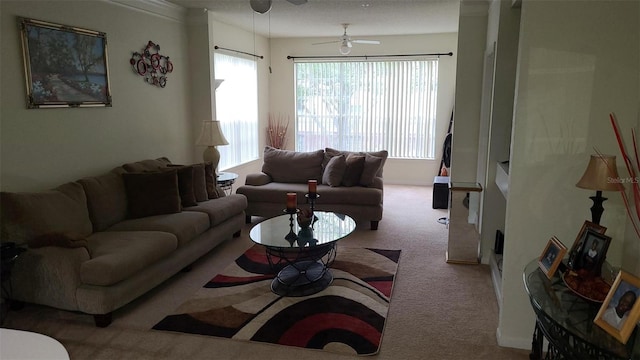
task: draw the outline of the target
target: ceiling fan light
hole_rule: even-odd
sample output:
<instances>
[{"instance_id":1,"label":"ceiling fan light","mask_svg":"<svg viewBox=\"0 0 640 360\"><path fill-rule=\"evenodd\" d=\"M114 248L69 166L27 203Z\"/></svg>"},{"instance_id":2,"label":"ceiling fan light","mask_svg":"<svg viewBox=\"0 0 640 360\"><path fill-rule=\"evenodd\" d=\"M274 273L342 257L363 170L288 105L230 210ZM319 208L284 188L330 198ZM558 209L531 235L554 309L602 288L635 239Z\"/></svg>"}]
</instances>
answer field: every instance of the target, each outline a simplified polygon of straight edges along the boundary
<instances>
[{"instance_id":1,"label":"ceiling fan light","mask_svg":"<svg viewBox=\"0 0 640 360\"><path fill-rule=\"evenodd\" d=\"M267 13L271 8L272 4L272 0L250 0L250 5L253 11L263 14Z\"/></svg>"},{"instance_id":2,"label":"ceiling fan light","mask_svg":"<svg viewBox=\"0 0 640 360\"><path fill-rule=\"evenodd\" d=\"M339 49L341 54L344 55L348 55L351 51L351 47L348 45L351 45L347 42L343 42Z\"/></svg>"}]
</instances>

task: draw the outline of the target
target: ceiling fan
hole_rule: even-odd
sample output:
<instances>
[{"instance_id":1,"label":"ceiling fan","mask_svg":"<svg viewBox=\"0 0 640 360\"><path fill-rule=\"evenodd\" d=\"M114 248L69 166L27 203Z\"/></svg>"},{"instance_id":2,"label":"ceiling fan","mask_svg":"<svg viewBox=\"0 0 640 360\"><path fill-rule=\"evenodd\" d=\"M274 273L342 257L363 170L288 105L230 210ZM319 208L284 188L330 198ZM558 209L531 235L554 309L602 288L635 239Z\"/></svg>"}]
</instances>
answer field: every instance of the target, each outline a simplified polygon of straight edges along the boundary
<instances>
[{"instance_id":1,"label":"ceiling fan","mask_svg":"<svg viewBox=\"0 0 640 360\"><path fill-rule=\"evenodd\" d=\"M353 44L366 44L379 45L381 42L377 40L373 40L353 39L347 34L347 29L350 24L342 24L344 31L343 35L341 36L339 40L332 41L326 42L314 43L313 45L325 44L334 43L340 43L341 45L339 49L342 55L348 55L351 51Z\"/></svg>"},{"instance_id":2,"label":"ceiling fan","mask_svg":"<svg viewBox=\"0 0 640 360\"><path fill-rule=\"evenodd\" d=\"M250 0L250 5L253 11L263 14L267 13L271 8L272 4L272 0ZM307 0L285 0L294 5L299 5L303 4L307 2Z\"/></svg>"}]
</instances>

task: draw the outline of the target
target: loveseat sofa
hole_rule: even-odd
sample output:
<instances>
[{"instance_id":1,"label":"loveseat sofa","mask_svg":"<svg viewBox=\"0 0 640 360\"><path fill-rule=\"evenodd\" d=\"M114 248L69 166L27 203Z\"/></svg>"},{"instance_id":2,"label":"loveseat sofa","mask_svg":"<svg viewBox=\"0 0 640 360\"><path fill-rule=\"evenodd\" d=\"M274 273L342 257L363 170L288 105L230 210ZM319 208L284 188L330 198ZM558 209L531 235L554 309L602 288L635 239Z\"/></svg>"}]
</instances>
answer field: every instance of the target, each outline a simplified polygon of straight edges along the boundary
<instances>
[{"instance_id":1,"label":"loveseat sofa","mask_svg":"<svg viewBox=\"0 0 640 360\"><path fill-rule=\"evenodd\" d=\"M27 248L15 261L11 276L12 300L46 305L61 309L84 312L93 315L97 326L108 326L112 320L112 312L130 302L190 265L223 241L239 235L245 219L246 197L234 194L225 197L223 191L216 187L211 164L196 164L188 166L174 166L165 158L125 164L99 176L85 178L64 184L52 190L30 193L0 193L0 221L2 242L10 241Z\"/></svg>"},{"instance_id":2,"label":"loveseat sofa","mask_svg":"<svg viewBox=\"0 0 640 360\"><path fill-rule=\"evenodd\" d=\"M246 222L251 222L251 216L268 217L281 215L286 205L286 192L295 192L299 207L307 206L308 180L316 180L318 197L315 202L314 209L337 212L349 215L357 222L368 221L372 230L376 231L383 214L383 167L389 153L385 150L372 152L358 152L342 151L330 148L309 152L300 152L277 149L267 146L264 151L262 172L248 174L244 184L236 189L236 194L241 194L247 197Z\"/></svg>"}]
</instances>

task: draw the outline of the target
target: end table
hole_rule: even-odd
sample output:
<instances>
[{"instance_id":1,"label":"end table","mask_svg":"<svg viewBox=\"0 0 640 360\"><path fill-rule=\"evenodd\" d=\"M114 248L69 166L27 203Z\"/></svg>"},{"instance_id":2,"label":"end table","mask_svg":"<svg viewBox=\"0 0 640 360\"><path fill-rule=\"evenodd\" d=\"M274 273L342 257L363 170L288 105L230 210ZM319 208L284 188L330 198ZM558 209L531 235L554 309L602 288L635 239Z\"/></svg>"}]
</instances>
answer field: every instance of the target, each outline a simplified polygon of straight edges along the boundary
<instances>
[{"instance_id":1,"label":"end table","mask_svg":"<svg viewBox=\"0 0 640 360\"><path fill-rule=\"evenodd\" d=\"M226 195L230 195L232 192L232 187L235 181L238 177L238 174L230 172L220 172L217 177L217 185L222 188L225 192Z\"/></svg>"}]
</instances>

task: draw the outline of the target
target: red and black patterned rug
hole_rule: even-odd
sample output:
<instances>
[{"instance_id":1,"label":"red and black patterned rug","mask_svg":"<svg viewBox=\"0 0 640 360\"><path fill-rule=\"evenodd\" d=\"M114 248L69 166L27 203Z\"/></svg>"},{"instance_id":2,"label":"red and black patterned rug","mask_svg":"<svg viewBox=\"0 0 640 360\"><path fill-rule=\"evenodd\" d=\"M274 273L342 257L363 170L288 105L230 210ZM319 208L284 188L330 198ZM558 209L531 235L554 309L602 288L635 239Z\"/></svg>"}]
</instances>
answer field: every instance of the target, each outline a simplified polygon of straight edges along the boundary
<instances>
[{"instance_id":1,"label":"red and black patterned rug","mask_svg":"<svg viewBox=\"0 0 640 360\"><path fill-rule=\"evenodd\" d=\"M329 287L313 295L301 297L281 297L270 291L270 283L274 277L262 246L256 245L248 250L224 270L222 274L216 275L191 298L153 327L152 329L214 336L240 340L254 341L360 355L371 355L378 352L381 342L399 258L400 250L338 247L336 257L331 267L334 279Z\"/></svg>"}]
</instances>

